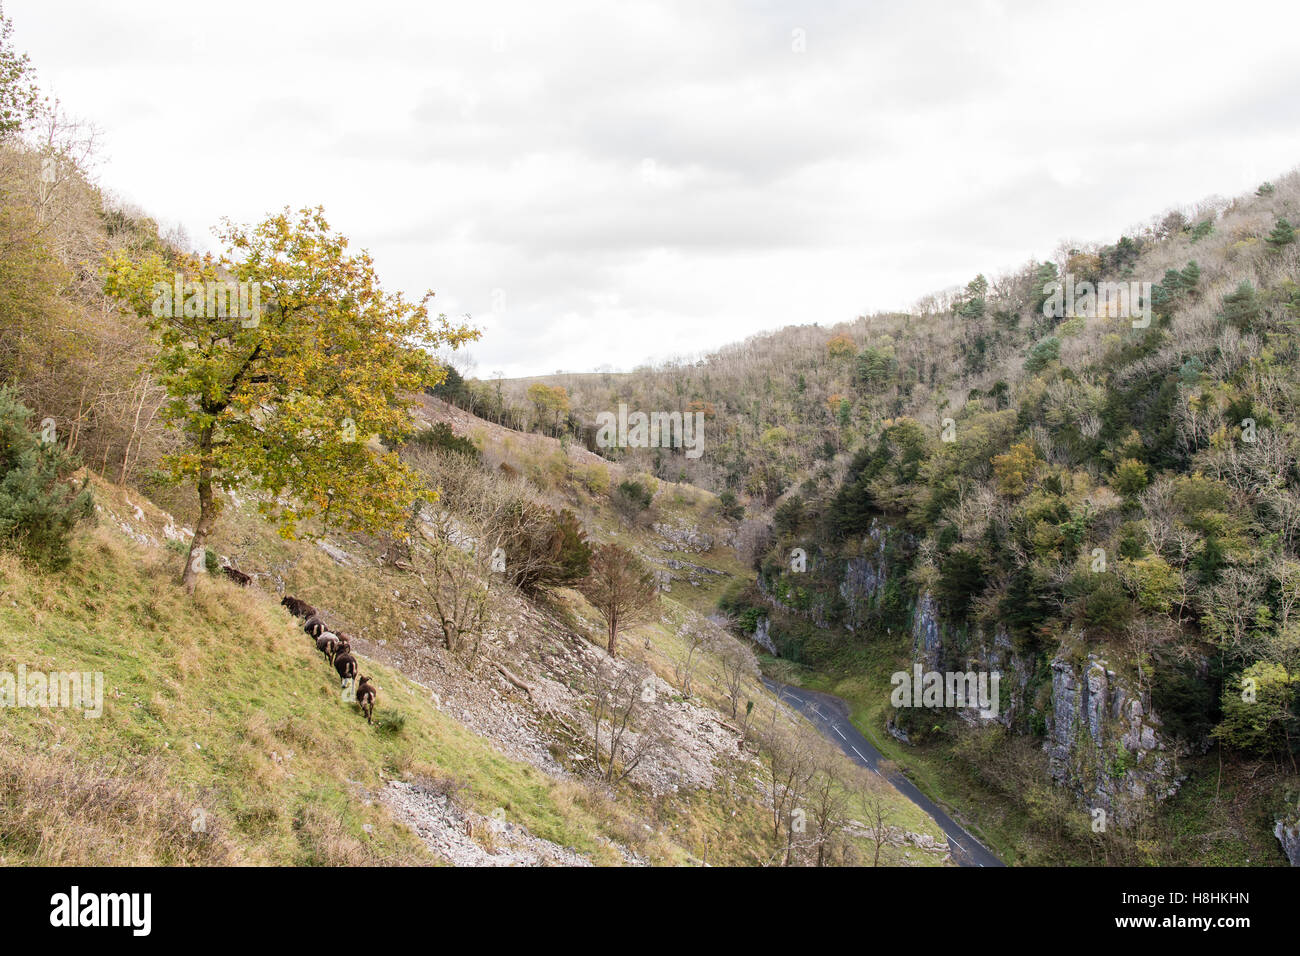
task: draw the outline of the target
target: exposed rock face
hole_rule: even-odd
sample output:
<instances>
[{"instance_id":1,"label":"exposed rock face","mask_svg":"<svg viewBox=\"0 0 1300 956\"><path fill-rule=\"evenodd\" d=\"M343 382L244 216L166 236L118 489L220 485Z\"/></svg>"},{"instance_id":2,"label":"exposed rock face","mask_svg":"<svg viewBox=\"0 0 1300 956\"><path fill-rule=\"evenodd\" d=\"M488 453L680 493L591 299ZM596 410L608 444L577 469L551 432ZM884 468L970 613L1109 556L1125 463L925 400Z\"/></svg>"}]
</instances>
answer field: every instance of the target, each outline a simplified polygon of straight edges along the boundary
<instances>
[{"instance_id":1,"label":"exposed rock face","mask_svg":"<svg viewBox=\"0 0 1300 956\"><path fill-rule=\"evenodd\" d=\"M711 551L714 543L712 536L687 523L679 521L676 525L662 522L653 524L653 530L663 539L658 545L661 550L700 553Z\"/></svg>"},{"instance_id":2,"label":"exposed rock face","mask_svg":"<svg viewBox=\"0 0 1300 956\"><path fill-rule=\"evenodd\" d=\"M879 521L873 520L863 544L868 553L863 556L851 558L846 562L839 592L845 604L844 624L851 631L855 631L864 624L864 615L878 599L880 591L888 581L889 571L885 559L885 531Z\"/></svg>"},{"instance_id":3,"label":"exposed rock face","mask_svg":"<svg viewBox=\"0 0 1300 956\"><path fill-rule=\"evenodd\" d=\"M942 629L937 613L937 605L928 592L922 594L916 606L913 620L914 660L922 664L924 670L941 670L944 643Z\"/></svg>"},{"instance_id":4,"label":"exposed rock face","mask_svg":"<svg viewBox=\"0 0 1300 956\"><path fill-rule=\"evenodd\" d=\"M1277 818L1273 835L1280 841L1283 850L1292 867L1300 867L1300 811L1289 817L1285 815Z\"/></svg>"},{"instance_id":5,"label":"exposed rock face","mask_svg":"<svg viewBox=\"0 0 1300 956\"><path fill-rule=\"evenodd\" d=\"M1145 700L1101 660L1092 655L1079 667L1060 656L1052 661L1052 703L1047 722L1048 737L1045 746L1053 779L1072 790L1090 810L1101 809L1121 825L1130 823L1162 800L1176 793L1181 780L1176 748L1160 735L1161 722Z\"/></svg>"},{"instance_id":6,"label":"exposed rock face","mask_svg":"<svg viewBox=\"0 0 1300 956\"><path fill-rule=\"evenodd\" d=\"M939 603L926 591L915 602L911 621L912 661L927 671L981 671L1000 674L1000 704L996 716L986 717L973 707L959 711L961 718L972 726L995 721L1022 734L1032 731L1031 719L1047 732L1046 749L1052 779L1074 792L1084 807L1104 809L1111 820L1122 826L1177 791L1181 779L1177 745L1161 733L1161 719L1151 710L1150 701L1095 657L1079 668L1060 656L1051 663L1050 698L1041 661L1017 652L1009 634L1001 625L991 632L950 627L941 619ZM884 546L889 530L873 523L863 544L866 555L846 560L839 589L846 608L845 619L850 629L862 622L889 579ZM907 736L890 721L887 730L902 741Z\"/></svg>"},{"instance_id":7,"label":"exposed rock face","mask_svg":"<svg viewBox=\"0 0 1300 956\"><path fill-rule=\"evenodd\" d=\"M758 619L754 635L754 641L775 656L779 655L770 635L770 619L765 616Z\"/></svg>"}]
</instances>

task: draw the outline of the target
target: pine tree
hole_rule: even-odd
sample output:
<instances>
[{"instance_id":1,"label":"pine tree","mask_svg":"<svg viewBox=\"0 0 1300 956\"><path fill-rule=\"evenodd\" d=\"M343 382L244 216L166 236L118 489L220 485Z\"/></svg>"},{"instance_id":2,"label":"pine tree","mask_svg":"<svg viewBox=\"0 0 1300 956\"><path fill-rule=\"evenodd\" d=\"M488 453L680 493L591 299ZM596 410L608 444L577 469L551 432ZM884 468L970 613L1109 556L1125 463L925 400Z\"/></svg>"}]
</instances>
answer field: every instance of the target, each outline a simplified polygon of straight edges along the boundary
<instances>
[{"instance_id":1,"label":"pine tree","mask_svg":"<svg viewBox=\"0 0 1300 956\"><path fill-rule=\"evenodd\" d=\"M1261 308L1257 293L1249 282L1243 281L1234 292L1224 297L1222 318L1244 331L1251 329L1259 317Z\"/></svg>"},{"instance_id":2,"label":"pine tree","mask_svg":"<svg viewBox=\"0 0 1300 956\"><path fill-rule=\"evenodd\" d=\"M1 387L0 392L0 543L12 548L24 557L50 569L60 569L70 562L69 538L75 525L93 515L93 501L87 476L78 484L67 480L77 469L77 464L51 436L35 434L26 427L32 412L19 402L13 388Z\"/></svg>"},{"instance_id":3,"label":"pine tree","mask_svg":"<svg viewBox=\"0 0 1300 956\"><path fill-rule=\"evenodd\" d=\"M1272 232L1266 240L1277 249L1295 242L1295 233L1294 228L1287 219L1283 218L1278 220Z\"/></svg>"}]
</instances>

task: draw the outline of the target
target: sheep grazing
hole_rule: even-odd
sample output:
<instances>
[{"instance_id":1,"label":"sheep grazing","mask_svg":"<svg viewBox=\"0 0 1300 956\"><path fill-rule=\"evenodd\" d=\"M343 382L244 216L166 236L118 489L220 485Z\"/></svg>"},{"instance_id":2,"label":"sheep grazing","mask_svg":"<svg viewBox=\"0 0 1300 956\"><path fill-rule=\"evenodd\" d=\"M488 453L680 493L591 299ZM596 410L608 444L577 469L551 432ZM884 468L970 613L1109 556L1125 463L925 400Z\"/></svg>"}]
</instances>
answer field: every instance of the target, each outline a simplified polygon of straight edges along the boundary
<instances>
[{"instance_id":1,"label":"sheep grazing","mask_svg":"<svg viewBox=\"0 0 1300 956\"><path fill-rule=\"evenodd\" d=\"M240 571L229 565L224 565L221 569L224 574L237 584L241 586L246 587L250 585L252 581L252 576Z\"/></svg>"},{"instance_id":2,"label":"sheep grazing","mask_svg":"<svg viewBox=\"0 0 1300 956\"><path fill-rule=\"evenodd\" d=\"M316 609L306 602L293 596L285 596L281 602L282 606L289 610L291 614L302 619L311 618L317 614Z\"/></svg>"},{"instance_id":3,"label":"sheep grazing","mask_svg":"<svg viewBox=\"0 0 1300 956\"><path fill-rule=\"evenodd\" d=\"M332 663L338 650L340 642L336 636L328 631L325 631L318 636L316 640L317 649Z\"/></svg>"},{"instance_id":4,"label":"sheep grazing","mask_svg":"<svg viewBox=\"0 0 1300 956\"><path fill-rule=\"evenodd\" d=\"M314 639L319 637L328 630L323 620L318 615L313 615L307 619L303 626L303 630Z\"/></svg>"},{"instance_id":5,"label":"sheep grazing","mask_svg":"<svg viewBox=\"0 0 1300 956\"><path fill-rule=\"evenodd\" d=\"M350 654L336 654L333 663L335 668L341 679L341 688L345 688L349 680L354 680L357 675L357 663L354 657Z\"/></svg>"},{"instance_id":6,"label":"sheep grazing","mask_svg":"<svg viewBox=\"0 0 1300 956\"><path fill-rule=\"evenodd\" d=\"M365 716L368 724L372 723L372 715L377 695L377 689L367 676L362 675L358 677L356 700Z\"/></svg>"}]
</instances>

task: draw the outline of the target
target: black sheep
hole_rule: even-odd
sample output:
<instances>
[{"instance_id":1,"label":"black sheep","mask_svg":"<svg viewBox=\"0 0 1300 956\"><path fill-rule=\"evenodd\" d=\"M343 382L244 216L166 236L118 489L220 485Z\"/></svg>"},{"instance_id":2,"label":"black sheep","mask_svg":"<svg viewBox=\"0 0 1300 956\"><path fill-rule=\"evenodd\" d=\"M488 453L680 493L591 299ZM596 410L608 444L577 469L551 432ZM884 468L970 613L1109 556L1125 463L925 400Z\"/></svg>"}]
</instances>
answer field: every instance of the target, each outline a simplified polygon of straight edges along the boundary
<instances>
[{"instance_id":1,"label":"black sheep","mask_svg":"<svg viewBox=\"0 0 1300 956\"><path fill-rule=\"evenodd\" d=\"M304 631L314 639L319 638L321 634L328 630L324 622L319 616L313 615L307 619L303 626Z\"/></svg>"}]
</instances>

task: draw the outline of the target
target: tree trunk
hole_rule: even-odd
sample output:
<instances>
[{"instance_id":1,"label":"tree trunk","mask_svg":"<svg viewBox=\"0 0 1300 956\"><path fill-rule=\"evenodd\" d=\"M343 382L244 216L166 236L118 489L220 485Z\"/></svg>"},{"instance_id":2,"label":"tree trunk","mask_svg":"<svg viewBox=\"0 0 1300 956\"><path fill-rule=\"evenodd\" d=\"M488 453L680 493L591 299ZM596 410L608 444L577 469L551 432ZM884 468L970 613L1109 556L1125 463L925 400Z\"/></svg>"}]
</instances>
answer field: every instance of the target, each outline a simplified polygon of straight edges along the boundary
<instances>
[{"instance_id":1,"label":"tree trunk","mask_svg":"<svg viewBox=\"0 0 1300 956\"><path fill-rule=\"evenodd\" d=\"M212 436L212 426L208 426L203 432L200 441L202 462L197 483L200 506L200 513L187 558L181 581L188 593L193 594L199 573L205 573L204 548L216 519L216 503L212 482L212 463L211 458Z\"/></svg>"}]
</instances>

